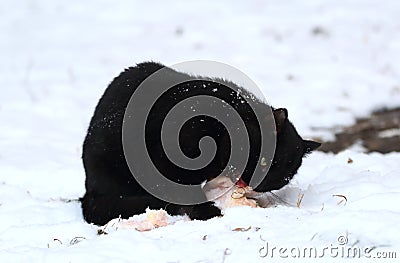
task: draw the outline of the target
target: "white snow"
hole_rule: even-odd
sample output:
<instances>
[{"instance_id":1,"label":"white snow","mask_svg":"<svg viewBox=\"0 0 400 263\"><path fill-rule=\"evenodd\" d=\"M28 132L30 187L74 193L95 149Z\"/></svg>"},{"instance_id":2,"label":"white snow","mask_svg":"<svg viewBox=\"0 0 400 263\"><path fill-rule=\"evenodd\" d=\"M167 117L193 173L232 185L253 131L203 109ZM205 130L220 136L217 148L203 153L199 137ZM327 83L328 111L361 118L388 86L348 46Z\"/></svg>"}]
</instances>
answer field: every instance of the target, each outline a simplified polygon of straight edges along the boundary
<instances>
[{"instance_id":1,"label":"white snow","mask_svg":"<svg viewBox=\"0 0 400 263\"><path fill-rule=\"evenodd\" d=\"M204 221L178 221L173 225L144 232L122 229L107 235L97 236L97 227L83 222L79 203L64 201L82 196L84 192L84 172L80 158L82 142L96 103L110 81L124 68L146 60L159 61L168 65L187 60L206 59L220 61L240 69L257 83L273 106L288 108L290 118L304 138L316 136L329 139L335 127L353 123L356 117L366 116L375 109L400 105L400 2L395 0L381 1L364 0L338 1L183 1L57 1L3 1L0 5L0 29L3 37L0 43L0 84L2 88L0 102L0 262L271 262L271 252L264 259L259 253L267 241L268 246L301 249L315 247L319 249L354 246L360 248L375 247L371 254L384 251L400 253L400 241L398 227L400 216L400 153L382 154L364 154L356 147L336 155L316 152L307 157L292 183L277 193L295 206L299 194L305 194L299 207L280 206L266 209L242 207L228 209L223 217ZM323 262L342 262L344 258L325 255ZM273 261L291 262L292 258L281 258L275 249ZM348 238L348 244L341 247L336 239ZM300 258L297 262L310 262L309 258ZM396 262L389 259L381 259L377 262ZM355 261L367 262L362 258Z\"/></svg>"},{"instance_id":2,"label":"white snow","mask_svg":"<svg viewBox=\"0 0 400 263\"><path fill-rule=\"evenodd\" d=\"M400 136L400 129L391 129L387 130L384 131L380 132L379 131L378 137L383 138L389 138L395 136Z\"/></svg>"}]
</instances>

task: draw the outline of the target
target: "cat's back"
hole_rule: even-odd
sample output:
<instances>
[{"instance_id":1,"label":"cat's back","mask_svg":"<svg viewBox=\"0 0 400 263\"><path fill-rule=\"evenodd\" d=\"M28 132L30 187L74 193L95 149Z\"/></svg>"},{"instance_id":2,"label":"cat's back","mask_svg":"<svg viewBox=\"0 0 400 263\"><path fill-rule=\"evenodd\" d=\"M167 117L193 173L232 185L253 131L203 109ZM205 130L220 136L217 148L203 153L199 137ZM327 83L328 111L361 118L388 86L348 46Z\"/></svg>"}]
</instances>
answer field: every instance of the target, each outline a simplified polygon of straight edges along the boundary
<instances>
[{"instance_id":1,"label":"cat's back","mask_svg":"<svg viewBox=\"0 0 400 263\"><path fill-rule=\"evenodd\" d=\"M154 62L144 62L125 70L110 83L96 106L95 111L89 125L86 137L83 144L82 157L86 175L86 187L89 191L104 192L113 192L118 193L135 191L139 190L132 178L124 157L122 145L122 127L124 115L127 105L132 95L140 84L148 77L165 66Z\"/></svg>"}]
</instances>

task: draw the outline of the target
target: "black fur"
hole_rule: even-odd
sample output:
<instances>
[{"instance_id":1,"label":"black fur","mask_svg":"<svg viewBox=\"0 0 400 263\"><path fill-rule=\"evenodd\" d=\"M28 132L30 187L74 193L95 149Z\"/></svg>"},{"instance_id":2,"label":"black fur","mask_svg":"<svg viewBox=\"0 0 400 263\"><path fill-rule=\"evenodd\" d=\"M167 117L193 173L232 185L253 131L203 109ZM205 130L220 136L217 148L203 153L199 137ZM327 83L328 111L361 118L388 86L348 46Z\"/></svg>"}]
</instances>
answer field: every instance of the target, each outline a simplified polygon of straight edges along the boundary
<instances>
[{"instance_id":1,"label":"black fur","mask_svg":"<svg viewBox=\"0 0 400 263\"><path fill-rule=\"evenodd\" d=\"M191 219L206 219L220 215L221 211L210 202L198 205L188 205L184 206L167 203L154 197L146 191L136 182L127 165L122 148L122 122L129 99L141 82L154 72L164 67L161 63L145 62L126 70L113 80L98 103L91 121L83 146L83 162L86 174L86 192L82 200L82 206L84 218L88 222L101 225L116 217L127 218L135 214L143 213L147 207L155 209L164 208L171 214L188 214ZM190 171L174 166L166 157L161 145L158 127L170 108L176 103L183 99L200 94L208 93L213 96L229 97L230 90L221 84L216 83L211 80L195 80L177 85L175 92L168 92L159 99L160 103L150 112L147 124L150 130L146 136L146 145L154 162L167 178L185 184L197 184L214 177L222 171L228 161L230 152L230 142L223 125L214 119L203 116L204 121L200 122L196 118L188 125L183 126L180 135L180 145L184 153L191 158L197 157L200 153L197 145L200 138L206 135L213 137L217 144L216 158L206 167L197 171ZM277 144L273 163L265 179L255 190L264 192L279 189L288 183L294 176L301 164L303 156L318 147L319 143L303 140L289 121L286 109L273 109L277 131ZM232 101L228 102L239 112L250 132L250 141L251 145L249 161L242 178L245 182L249 182L251 172L257 164L260 139L259 129L250 110L238 100L236 96L231 96ZM176 72L171 69L169 73L180 75L187 78L186 74ZM258 100L257 107L270 107ZM248 91L243 90L242 94L251 95ZM204 83L206 88L200 89L195 87L202 87ZM214 88L218 88L218 92L213 92Z\"/></svg>"}]
</instances>

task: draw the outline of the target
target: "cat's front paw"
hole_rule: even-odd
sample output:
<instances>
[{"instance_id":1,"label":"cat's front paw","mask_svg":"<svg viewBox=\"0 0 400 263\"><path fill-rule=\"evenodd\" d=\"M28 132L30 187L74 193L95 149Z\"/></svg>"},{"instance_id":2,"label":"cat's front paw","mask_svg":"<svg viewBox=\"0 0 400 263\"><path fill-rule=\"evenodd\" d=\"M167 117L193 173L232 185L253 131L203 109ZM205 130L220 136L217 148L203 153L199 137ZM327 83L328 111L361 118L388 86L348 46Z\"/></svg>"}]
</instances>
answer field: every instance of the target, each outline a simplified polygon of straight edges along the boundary
<instances>
[{"instance_id":1,"label":"cat's front paw","mask_svg":"<svg viewBox=\"0 0 400 263\"><path fill-rule=\"evenodd\" d=\"M187 211L188 216L193 220L195 219L200 220L205 220L210 219L214 217L220 216L222 215L221 210L212 203L208 202L210 203L206 203L193 206L190 210L191 211Z\"/></svg>"}]
</instances>

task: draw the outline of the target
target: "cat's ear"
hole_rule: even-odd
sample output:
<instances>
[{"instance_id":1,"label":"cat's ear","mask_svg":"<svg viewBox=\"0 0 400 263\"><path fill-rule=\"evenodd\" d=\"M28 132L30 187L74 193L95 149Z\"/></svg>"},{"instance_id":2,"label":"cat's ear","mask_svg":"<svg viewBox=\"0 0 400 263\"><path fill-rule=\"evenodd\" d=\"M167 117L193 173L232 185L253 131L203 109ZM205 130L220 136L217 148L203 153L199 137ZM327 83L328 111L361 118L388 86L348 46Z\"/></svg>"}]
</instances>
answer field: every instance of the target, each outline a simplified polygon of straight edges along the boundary
<instances>
[{"instance_id":1,"label":"cat's ear","mask_svg":"<svg viewBox=\"0 0 400 263\"><path fill-rule=\"evenodd\" d=\"M319 147L320 145L321 147L321 143L309 140L303 140L305 152L307 154L313 151Z\"/></svg>"},{"instance_id":2,"label":"cat's ear","mask_svg":"<svg viewBox=\"0 0 400 263\"><path fill-rule=\"evenodd\" d=\"M278 133L282 131L286 122L286 121L288 117L288 113L287 109L283 108L281 108L273 110L274 119L275 119L276 128Z\"/></svg>"}]
</instances>

